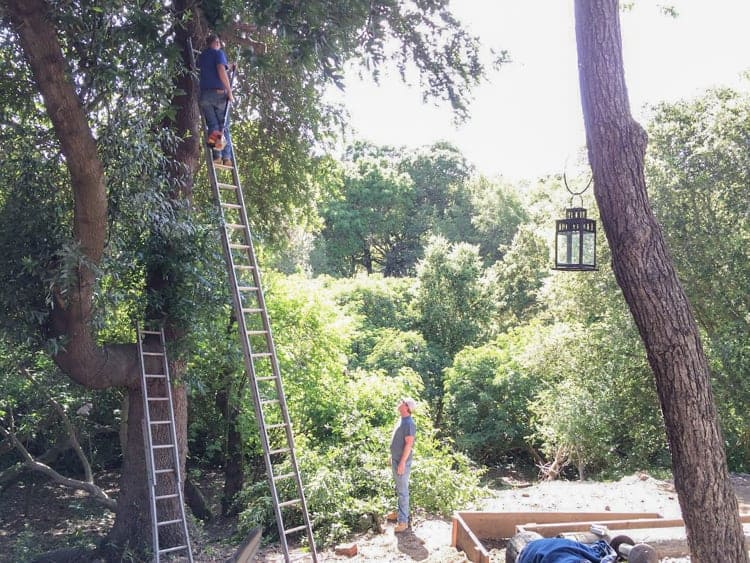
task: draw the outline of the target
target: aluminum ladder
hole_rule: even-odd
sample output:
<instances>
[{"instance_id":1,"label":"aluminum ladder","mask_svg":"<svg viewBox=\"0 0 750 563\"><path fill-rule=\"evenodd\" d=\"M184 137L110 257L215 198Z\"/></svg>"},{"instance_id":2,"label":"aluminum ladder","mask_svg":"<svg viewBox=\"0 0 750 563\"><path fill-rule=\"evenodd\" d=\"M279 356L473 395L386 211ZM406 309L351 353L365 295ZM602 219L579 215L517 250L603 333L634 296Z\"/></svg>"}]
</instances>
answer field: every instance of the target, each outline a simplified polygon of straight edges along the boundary
<instances>
[{"instance_id":1,"label":"aluminum ladder","mask_svg":"<svg viewBox=\"0 0 750 563\"><path fill-rule=\"evenodd\" d=\"M272 497L280 540L286 563L291 562L288 537L305 531L310 551L298 557L318 563L312 528L295 453L292 427L287 407L269 319L261 284L261 278L254 249L234 153L233 166L213 163L211 148L204 144L210 184L221 215L221 236L231 289L233 305L243 352L245 368L251 385L255 410L267 473L268 483Z\"/></svg>"},{"instance_id":2,"label":"aluminum ladder","mask_svg":"<svg viewBox=\"0 0 750 563\"><path fill-rule=\"evenodd\" d=\"M144 415L142 422L146 454L154 555L153 561L157 563L174 555L182 555L181 559L193 563L193 559L185 513L173 404L164 333L162 327L158 330L143 330L136 324ZM175 528L179 531L173 535L181 537L177 545L161 548L159 530Z\"/></svg>"}]
</instances>

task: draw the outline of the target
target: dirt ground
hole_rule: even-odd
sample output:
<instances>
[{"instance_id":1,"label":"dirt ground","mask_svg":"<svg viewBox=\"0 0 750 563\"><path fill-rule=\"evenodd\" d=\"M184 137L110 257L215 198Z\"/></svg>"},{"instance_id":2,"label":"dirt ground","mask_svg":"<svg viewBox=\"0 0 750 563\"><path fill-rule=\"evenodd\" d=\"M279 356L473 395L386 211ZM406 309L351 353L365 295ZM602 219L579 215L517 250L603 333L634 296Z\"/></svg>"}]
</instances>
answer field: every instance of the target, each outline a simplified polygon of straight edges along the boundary
<instances>
[{"instance_id":1,"label":"dirt ground","mask_svg":"<svg viewBox=\"0 0 750 563\"><path fill-rule=\"evenodd\" d=\"M675 489L671 482L655 479L644 473L624 477L617 482L571 481L542 482L532 485L523 481L505 479L508 488L497 491L493 497L484 500L476 509L491 511L601 511L624 512L656 512L667 518L679 518L681 514ZM451 522L418 514L411 530L403 534L393 534L393 524L386 525L384 534L362 536L351 541L358 545L358 555L351 557L336 555L329 550L321 554L322 561L350 561L360 563L415 561L434 563L442 562L449 563L468 561L464 555L451 547ZM750 514L750 475L743 474L732 477L742 513ZM491 560L505 563L504 549L491 549ZM257 561L282 561L271 554L266 554ZM662 563L684 561L690 558L664 559Z\"/></svg>"},{"instance_id":2,"label":"dirt ground","mask_svg":"<svg viewBox=\"0 0 750 563\"><path fill-rule=\"evenodd\" d=\"M83 495L50 484L42 479L35 479L5 490L0 497L0 562L24 563L43 548L52 549L59 546L58 538L75 536L80 539L79 545L93 545L111 527L113 515L104 513ZM533 484L506 476L498 481L498 488L478 505L467 509L495 511L578 511L657 512L666 518L679 517L680 511L676 494L672 483L642 473L628 476L614 482L574 481L558 481ZM464 554L451 547L451 522L416 511L411 529L401 534L394 534L392 524L384 523L383 533L369 533L349 539L357 546L358 554L352 557L336 554L332 548L319 553L318 561L350 561L354 563L377 563L413 561L431 563L455 563L467 561ZM223 563L231 556L236 546L226 542L237 522L217 519L196 531L192 539L196 563ZM750 474L732 475L742 514L750 514ZM254 561L273 563L284 561L277 547L265 547ZM492 561L504 562L504 550L497 546L491 552ZM664 560L673 563L690 560L685 558ZM114 476L110 476L111 484L113 493L115 484Z\"/></svg>"}]
</instances>

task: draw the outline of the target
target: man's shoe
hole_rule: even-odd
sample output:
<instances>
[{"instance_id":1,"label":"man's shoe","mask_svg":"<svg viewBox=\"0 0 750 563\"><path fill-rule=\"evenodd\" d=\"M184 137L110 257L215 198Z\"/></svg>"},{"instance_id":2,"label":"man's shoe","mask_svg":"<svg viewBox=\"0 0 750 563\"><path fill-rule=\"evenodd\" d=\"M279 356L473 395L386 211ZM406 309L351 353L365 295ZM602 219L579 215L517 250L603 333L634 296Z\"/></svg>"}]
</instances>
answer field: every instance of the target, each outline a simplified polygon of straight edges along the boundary
<instances>
[{"instance_id":1,"label":"man's shoe","mask_svg":"<svg viewBox=\"0 0 750 563\"><path fill-rule=\"evenodd\" d=\"M398 515L396 511L391 511L385 515L386 520L390 522L394 522L397 521Z\"/></svg>"},{"instance_id":2,"label":"man's shoe","mask_svg":"<svg viewBox=\"0 0 750 563\"><path fill-rule=\"evenodd\" d=\"M400 522L395 526L394 531L396 533L400 533L404 532L409 528L408 523L404 522Z\"/></svg>"},{"instance_id":3,"label":"man's shoe","mask_svg":"<svg viewBox=\"0 0 750 563\"><path fill-rule=\"evenodd\" d=\"M227 158L224 158L222 163L223 165L228 167L232 167L233 164L231 159Z\"/></svg>"},{"instance_id":4,"label":"man's shoe","mask_svg":"<svg viewBox=\"0 0 750 563\"><path fill-rule=\"evenodd\" d=\"M220 157L215 157L217 158L213 158L213 163L216 165L222 165L223 163L222 158Z\"/></svg>"}]
</instances>

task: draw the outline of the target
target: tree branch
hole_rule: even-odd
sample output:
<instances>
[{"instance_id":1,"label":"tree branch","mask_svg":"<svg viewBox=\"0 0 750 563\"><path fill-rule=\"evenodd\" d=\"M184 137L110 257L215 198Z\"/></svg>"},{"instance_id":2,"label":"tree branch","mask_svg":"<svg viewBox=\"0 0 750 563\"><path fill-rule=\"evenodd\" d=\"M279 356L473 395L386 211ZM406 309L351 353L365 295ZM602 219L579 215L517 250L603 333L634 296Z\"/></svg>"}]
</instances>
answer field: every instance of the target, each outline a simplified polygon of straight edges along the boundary
<instances>
[{"instance_id":1,"label":"tree branch","mask_svg":"<svg viewBox=\"0 0 750 563\"><path fill-rule=\"evenodd\" d=\"M88 493L101 504L112 511L116 509L117 505L116 501L108 496L104 490L92 482L82 481L63 476L47 465L35 460L17 438L3 426L0 426L0 434L10 439L24 459L23 463L28 469L42 473L50 477L53 481L66 487L78 490L82 490Z\"/></svg>"},{"instance_id":2,"label":"tree branch","mask_svg":"<svg viewBox=\"0 0 750 563\"><path fill-rule=\"evenodd\" d=\"M61 418L70 438L70 444L76 453L83 466L85 475L85 479L87 483L93 483L93 476L90 464L81 447L74 427L62 406L59 402L55 400L53 396L47 392L43 386L38 383L28 369L24 369L23 371L26 378L38 389L42 389L47 396L48 401L52 404L55 410Z\"/></svg>"}]
</instances>

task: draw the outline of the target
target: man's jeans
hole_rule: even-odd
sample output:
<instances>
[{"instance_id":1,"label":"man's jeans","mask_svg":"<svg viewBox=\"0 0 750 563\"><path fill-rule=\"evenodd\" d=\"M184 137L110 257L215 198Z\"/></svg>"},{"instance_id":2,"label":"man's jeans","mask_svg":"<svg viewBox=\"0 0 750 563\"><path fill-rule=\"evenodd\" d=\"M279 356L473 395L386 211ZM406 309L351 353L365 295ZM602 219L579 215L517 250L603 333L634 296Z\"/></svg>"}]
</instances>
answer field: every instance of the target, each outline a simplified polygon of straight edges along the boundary
<instances>
[{"instance_id":1,"label":"man's jeans","mask_svg":"<svg viewBox=\"0 0 750 563\"><path fill-rule=\"evenodd\" d=\"M392 471L396 487L396 490L398 498L398 515L397 519L399 523L409 523L409 477L410 473L411 459L409 459L405 465L405 470L403 475L398 475L397 470L398 466L398 462L392 460Z\"/></svg>"},{"instance_id":2,"label":"man's jeans","mask_svg":"<svg viewBox=\"0 0 750 563\"><path fill-rule=\"evenodd\" d=\"M224 122L225 111L227 107L227 99L226 94L210 90L202 90L200 98L200 106L206 121L208 132L222 130L222 125ZM226 141L226 145L221 152L221 158L233 159L233 155L231 139L229 128L229 115L227 115L224 129L223 130Z\"/></svg>"}]
</instances>

